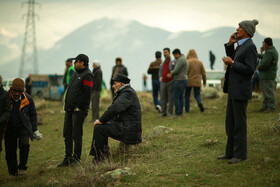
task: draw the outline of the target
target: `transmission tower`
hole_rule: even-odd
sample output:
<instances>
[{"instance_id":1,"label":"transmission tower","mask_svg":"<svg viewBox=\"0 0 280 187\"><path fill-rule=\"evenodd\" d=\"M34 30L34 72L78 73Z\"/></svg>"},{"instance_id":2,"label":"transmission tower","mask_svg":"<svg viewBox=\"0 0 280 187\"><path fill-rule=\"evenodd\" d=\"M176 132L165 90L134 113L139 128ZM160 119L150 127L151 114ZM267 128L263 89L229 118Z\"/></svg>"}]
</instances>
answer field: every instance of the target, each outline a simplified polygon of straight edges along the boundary
<instances>
[{"instance_id":1,"label":"transmission tower","mask_svg":"<svg viewBox=\"0 0 280 187\"><path fill-rule=\"evenodd\" d=\"M38 69L38 58L37 53L36 38L35 17L36 17L40 18L35 14L35 5L40 5L37 3L35 3L35 0L28 0L28 2L25 2L21 5L27 4L28 6L28 13L23 15L23 18L26 17L26 23L25 30L24 39L20 64L19 71L19 77L23 77L27 76L28 73L33 73L37 74L39 72Z\"/></svg>"}]
</instances>

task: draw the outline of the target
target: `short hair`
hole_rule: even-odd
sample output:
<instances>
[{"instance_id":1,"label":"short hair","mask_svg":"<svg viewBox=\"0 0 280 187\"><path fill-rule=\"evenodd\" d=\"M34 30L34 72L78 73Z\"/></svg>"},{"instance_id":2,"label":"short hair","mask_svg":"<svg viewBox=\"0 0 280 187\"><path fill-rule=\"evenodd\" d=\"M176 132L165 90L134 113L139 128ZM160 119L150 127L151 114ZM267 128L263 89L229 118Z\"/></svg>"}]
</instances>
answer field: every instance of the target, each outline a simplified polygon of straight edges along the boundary
<instances>
[{"instance_id":1,"label":"short hair","mask_svg":"<svg viewBox=\"0 0 280 187\"><path fill-rule=\"evenodd\" d=\"M2 76L0 74L0 84L2 84L2 80L3 80Z\"/></svg>"},{"instance_id":2,"label":"short hair","mask_svg":"<svg viewBox=\"0 0 280 187\"><path fill-rule=\"evenodd\" d=\"M170 48L164 48L163 51L166 50L170 53Z\"/></svg>"},{"instance_id":3,"label":"short hair","mask_svg":"<svg viewBox=\"0 0 280 187\"><path fill-rule=\"evenodd\" d=\"M161 58L162 53L160 51L156 51L155 56L157 58Z\"/></svg>"},{"instance_id":4,"label":"short hair","mask_svg":"<svg viewBox=\"0 0 280 187\"><path fill-rule=\"evenodd\" d=\"M271 38L269 37L264 39L264 43L265 43L269 46L273 46L273 42Z\"/></svg>"},{"instance_id":5,"label":"short hair","mask_svg":"<svg viewBox=\"0 0 280 187\"><path fill-rule=\"evenodd\" d=\"M181 51L180 50L176 48L176 49L173 50L172 54L180 54L181 56Z\"/></svg>"},{"instance_id":6,"label":"short hair","mask_svg":"<svg viewBox=\"0 0 280 187\"><path fill-rule=\"evenodd\" d=\"M122 62L122 58L118 57L117 57L115 61L117 62L118 61Z\"/></svg>"}]
</instances>

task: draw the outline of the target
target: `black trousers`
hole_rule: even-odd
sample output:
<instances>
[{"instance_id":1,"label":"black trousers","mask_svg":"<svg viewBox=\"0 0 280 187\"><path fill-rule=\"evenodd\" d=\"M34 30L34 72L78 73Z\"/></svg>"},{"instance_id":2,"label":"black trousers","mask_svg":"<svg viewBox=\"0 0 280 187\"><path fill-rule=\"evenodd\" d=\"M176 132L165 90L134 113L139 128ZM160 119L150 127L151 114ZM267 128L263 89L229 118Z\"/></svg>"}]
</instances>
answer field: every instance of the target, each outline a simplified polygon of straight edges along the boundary
<instances>
[{"instance_id":1,"label":"black trousers","mask_svg":"<svg viewBox=\"0 0 280 187\"><path fill-rule=\"evenodd\" d=\"M247 124L246 113L248 100L235 100L228 98L226 116L226 125L227 143L226 148L225 155L230 157L237 158L246 159L247 157Z\"/></svg>"},{"instance_id":2,"label":"black trousers","mask_svg":"<svg viewBox=\"0 0 280 187\"><path fill-rule=\"evenodd\" d=\"M70 112L66 111L65 114L63 136L65 139L65 157L72 157L73 151L73 141L74 143L74 153L73 157L79 161L81 157L82 147L83 124L85 119L87 115L87 111L85 111L79 110L81 111L76 111Z\"/></svg>"},{"instance_id":3,"label":"black trousers","mask_svg":"<svg viewBox=\"0 0 280 187\"><path fill-rule=\"evenodd\" d=\"M4 125L0 124L0 154L2 150L2 143L4 131Z\"/></svg>"},{"instance_id":4,"label":"black trousers","mask_svg":"<svg viewBox=\"0 0 280 187\"><path fill-rule=\"evenodd\" d=\"M94 127L93 138L91 148L90 155L94 156L96 160L101 160L105 157L104 156L109 154L109 151L110 149L108 145L108 137L110 137L118 140L121 135L121 133L117 128L117 127L109 122L108 123L97 125Z\"/></svg>"},{"instance_id":5,"label":"black trousers","mask_svg":"<svg viewBox=\"0 0 280 187\"><path fill-rule=\"evenodd\" d=\"M26 165L28 160L29 150L30 145L29 144L29 132L22 126L23 127L15 128L7 128L6 132L5 133L5 144L6 160L8 168L9 174L15 175L18 171L18 169L22 170L26 170L27 169ZM18 166L17 159L17 144L19 144L20 162Z\"/></svg>"}]
</instances>

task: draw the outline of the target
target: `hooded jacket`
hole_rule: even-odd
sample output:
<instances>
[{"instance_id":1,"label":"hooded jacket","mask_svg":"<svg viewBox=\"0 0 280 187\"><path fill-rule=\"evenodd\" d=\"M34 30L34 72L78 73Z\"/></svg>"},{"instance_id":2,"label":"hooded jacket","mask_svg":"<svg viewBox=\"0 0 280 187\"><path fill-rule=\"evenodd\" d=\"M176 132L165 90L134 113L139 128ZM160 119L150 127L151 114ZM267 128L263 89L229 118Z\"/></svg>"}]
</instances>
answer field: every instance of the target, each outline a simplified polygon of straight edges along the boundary
<instances>
[{"instance_id":1,"label":"hooded jacket","mask_svg":"<svg viewBox=\"0 0 280 187\"><path fill-rule=\"evenodd\" d=\"M206 75L204 67L202 62L199 60L198 59L196 52L194 49L191 49L188 54L187 57L188 63L189 61L188 78L188 87L201 87L201 75L203 79L203 84L206 84Z\"/></svg>"},{"instance_id":2,"label":"hooded jacket","mask_svg":"<svg viewBox=\"0 0 280 187\"><path fill-rule=\"evenodd\" d=\"M37 131L37 114L34 102L31 96L25 93L24 92L21 96L19 111L19 115L22 123L29 133L29 135L32 141L33 136L32 136L35 131ZM9 92L10 103L11 109L13 108L13 104L12 99L11 92ZM8 129L9 127L9 122L7 127ZM12 115L11 117L13 117Z\"/></svg>"},{"instance_id":3,"label":"hooded jacket","mask_svg":"<svg viewBox=\"0 0 280 187\"><path fill-rule=\"evenodd\" d=\"M100 118L99 120L103 123L108 123L113 130L114 137L113 138L128 144L137 144L142 141L141 134L142 136L141 115L141 108L139 100L135 91L130 85L126 85L118 90L112 104L108 108Z\"/></svg>"}]
</instances>

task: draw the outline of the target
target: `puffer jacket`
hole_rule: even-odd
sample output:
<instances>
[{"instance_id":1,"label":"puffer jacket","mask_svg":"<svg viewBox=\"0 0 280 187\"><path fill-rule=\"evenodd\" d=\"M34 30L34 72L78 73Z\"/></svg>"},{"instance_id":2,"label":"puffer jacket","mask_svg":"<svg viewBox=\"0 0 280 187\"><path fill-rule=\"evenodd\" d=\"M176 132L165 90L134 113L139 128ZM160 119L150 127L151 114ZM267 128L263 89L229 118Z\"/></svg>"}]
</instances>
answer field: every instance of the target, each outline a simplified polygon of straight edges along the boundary
<instances>
[{"instance_id":1,"label":"puffer jacket","mask_svg":"<svg viewBox=\"0 0 280 187\"><path fill-rule=\"evenodd\" d=\"M198 59L196 52L194 49L191 49L188 54L187 57L188 63L189 61L188 78L188 87L201 87L201 75L203 79L203 84L206 84L206 75L204 67L202 62L199 60Z\"/></svg>"},{"instance_id":2,"label":"puffer jacket","mask_svg":"<svg viewBox=\"0 0 280 187\"><path fill-rule=\"evenodd\" d=\"M20 106L19 111L20 118L23 125L27 130L32 141L32 136L35 131L37 131L37 114L34 102L31 96L26 93L23 93L21 96ZM11 109L13 108L13 104L11 94L9 91L9 96L11 105ZM9 122L7 127L8 129L9 127Z\"/></svg>"},{"instance_id":3,"label":"puffer jacket","mask_svg":"<svg viewBox=\"0 0 280 187\"><path fill-rule=\"evenodd\" d=\"M130 85L126 85L117 91L116 95L113 102L99 119L103 123L110 123L111 128L114 129L113 135L115 136L111 138L113 138L128 144L139 144L142 140L141 135L142 137L141 114L141 108L139 100L135 91Z\"/></svg>"}]
</instances>

